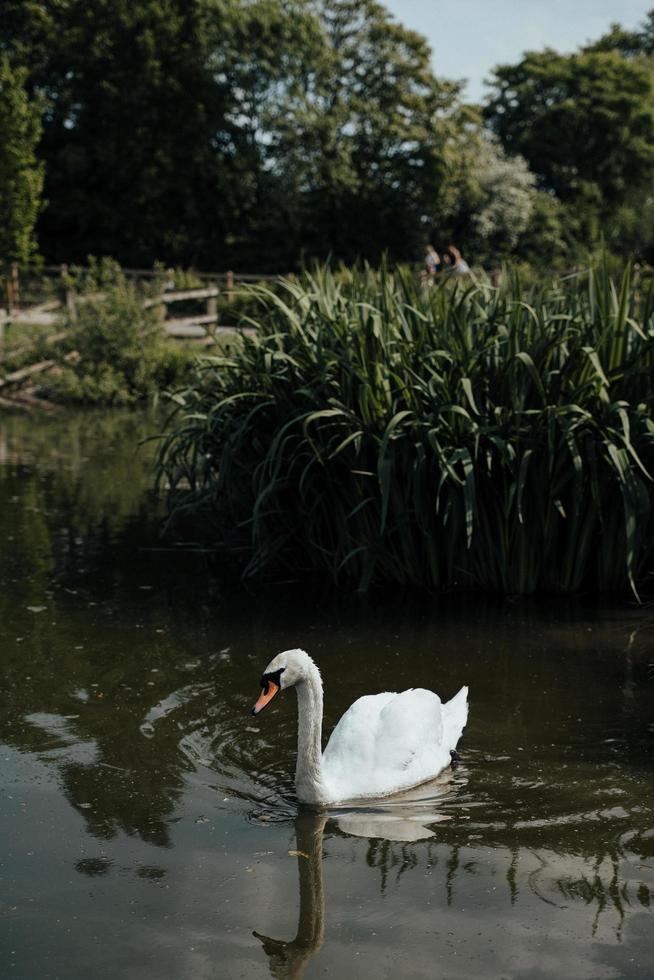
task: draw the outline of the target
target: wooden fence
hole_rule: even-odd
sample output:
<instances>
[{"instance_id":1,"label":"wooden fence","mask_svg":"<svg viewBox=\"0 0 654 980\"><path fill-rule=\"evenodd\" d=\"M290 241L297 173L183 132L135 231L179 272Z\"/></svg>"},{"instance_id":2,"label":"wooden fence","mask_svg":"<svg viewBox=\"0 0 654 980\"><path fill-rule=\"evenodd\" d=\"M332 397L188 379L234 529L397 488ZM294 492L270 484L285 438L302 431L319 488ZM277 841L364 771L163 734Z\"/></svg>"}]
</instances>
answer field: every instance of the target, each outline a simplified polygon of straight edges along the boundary
<instances>
[{"instance_id":1,"label":"wooden fence","mask_svg":"<svg viewBox=\"0 0 654 980\"><path fill-rule=\"evenodd\" d=\"M218 298L223 297L227 304L233 304L238 285L278 281L280 277L272 274L239 273L229 270L222 273L192 272L187 276L204 284L199 288L175 289L175 270L123 269L124 276L133 281L163 280L164 288L160 294L145 301L144 307L157 309L164 331L171 337L210 344L216 331L235 330L233 326L219 324ZM5 326L30 323L45 326L56 325L64 311L72 322L76 319L78 304L92 297L77 294L69 265L41 266L36 270L23 270L14 262L7 271L5 282L6 304L3 308L0 297L0 343L4 340ZM177 303L204 303L202 312L173 317L171 308Z\"/></svg>"}]
</instances>

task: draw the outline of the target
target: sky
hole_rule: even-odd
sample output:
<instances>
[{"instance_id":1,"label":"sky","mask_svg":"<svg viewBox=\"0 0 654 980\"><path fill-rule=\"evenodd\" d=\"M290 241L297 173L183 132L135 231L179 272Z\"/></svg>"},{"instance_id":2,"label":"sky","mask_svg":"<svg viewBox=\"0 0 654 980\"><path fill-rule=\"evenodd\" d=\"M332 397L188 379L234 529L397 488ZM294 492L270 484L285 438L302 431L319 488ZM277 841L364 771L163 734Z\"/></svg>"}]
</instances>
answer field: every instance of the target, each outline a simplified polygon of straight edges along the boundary
<instances>
[{"instance_id":1,"label":"sky","mask_svg":"<svg viewBox=\"0 0 654 980\"><path fill-rule=\"evenodd\" d=\"M516 62L525 50L541 50L545 47L551 47L561 52L570 52L605 33L611 23L617 21L629 29L638 27L654 4L653 0L532 0L382 0L398 22L426 36L433 51L433 66L436 74L449 79L469 79L465 94L469 101L479 101L487 91L482 82L496 64Z\"/></svg>"}]
</instances>

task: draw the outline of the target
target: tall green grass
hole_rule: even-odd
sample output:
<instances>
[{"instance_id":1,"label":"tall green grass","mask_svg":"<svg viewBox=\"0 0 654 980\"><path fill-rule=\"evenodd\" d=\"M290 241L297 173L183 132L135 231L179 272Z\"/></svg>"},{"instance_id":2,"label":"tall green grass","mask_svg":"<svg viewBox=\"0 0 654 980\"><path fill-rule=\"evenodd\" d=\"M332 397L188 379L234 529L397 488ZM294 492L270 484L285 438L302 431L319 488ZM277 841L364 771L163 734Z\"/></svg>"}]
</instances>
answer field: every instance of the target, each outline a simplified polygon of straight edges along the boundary
<instances>
[{"instance_id":1,"label":"tall green grass","mask_svg":"<svg viewBox=\"0 0 654 980\"><path fill-rule=\"evenodd\" d=\"M628 269L620 282L603 268L527 290L508 271L498 287L479 281L449 282L425 292L404 272L362 270L336 274L324 269L285 284L276 294L259 288L258 337L246 338L233 358L207 358L192 384L175 396L176 409L161 440L158 479L169 486L172 516L194 515L208 538L244 547L246 576L281 567L325 573L336 582L366 588L376 582L435 588L470 587L510 593L634 589L652 570L654 474L654 293L636 286Z\"/></svg>"}]
</instances>

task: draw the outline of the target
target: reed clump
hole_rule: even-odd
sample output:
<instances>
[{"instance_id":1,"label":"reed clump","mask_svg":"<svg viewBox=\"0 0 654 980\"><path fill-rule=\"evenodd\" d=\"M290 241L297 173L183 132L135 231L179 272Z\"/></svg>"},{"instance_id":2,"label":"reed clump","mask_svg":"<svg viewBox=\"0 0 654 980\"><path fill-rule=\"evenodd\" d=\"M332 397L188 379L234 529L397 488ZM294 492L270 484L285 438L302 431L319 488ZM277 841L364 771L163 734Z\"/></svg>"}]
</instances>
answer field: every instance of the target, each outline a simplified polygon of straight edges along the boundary
<instances>
[{"instance_id":1,"label":"reed clump","mask_svg":"<svg viewBox=\"0 0 654 980\"><path fill-rule=\"evenodd\" d=\"M246 576L281 568L324 573L336 583L365 589L374 583L421 586L431 590L465 587L502 592L635 590L651 573L654 489L654 292L635 282L628 268L617 282L603 266L565 279L526 288L507 270L498 286L476 278L422 290L405 272L367 269L336 273L323 268L273 292L258 288L257 337L245 337L232 357L206 358L190 385L175 395L176 408L163 435L158 460L158 481L168 486L172 517L193 515L211 541L243 547Z\"/></svg>"}]
</instances>

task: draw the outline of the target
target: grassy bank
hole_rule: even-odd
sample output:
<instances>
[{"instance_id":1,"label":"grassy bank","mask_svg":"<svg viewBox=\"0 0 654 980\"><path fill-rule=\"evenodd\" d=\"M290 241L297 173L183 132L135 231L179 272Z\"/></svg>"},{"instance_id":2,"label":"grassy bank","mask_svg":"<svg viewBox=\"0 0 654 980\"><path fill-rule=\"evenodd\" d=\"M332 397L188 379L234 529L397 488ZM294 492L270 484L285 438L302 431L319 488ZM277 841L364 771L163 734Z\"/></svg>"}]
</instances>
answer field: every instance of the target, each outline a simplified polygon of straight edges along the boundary
<instances>
[{"instance_id":1,"label":"grassy bank","mask_svg":"<svg viewBox=\"0 0 654 980\"><path fill-rule=\"evenodd\" d=\"M246 340L233 358L209 358L182 392L161 444L159 480L169 486L172 516L196 517L205 539L244 548L246 575L279 570L320 572L342 585L366 588L376 582L432 588L471 587L510 593L625 589L647 578L651 570L654 454L654 296L631 281L629 270L616 282L604 268L528 290L507 273L498 287L467 280L424 291L400 273L362 271L336 276L326 270L285 285L282 296L259 290L258 338Z\"/></svg>"}]
</instances>

